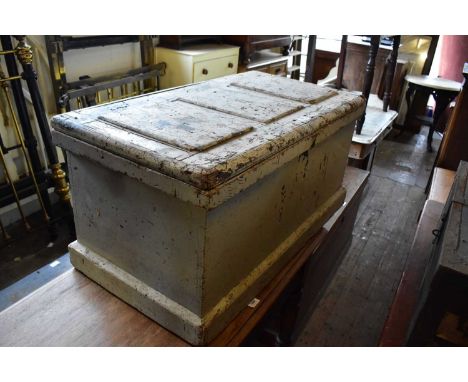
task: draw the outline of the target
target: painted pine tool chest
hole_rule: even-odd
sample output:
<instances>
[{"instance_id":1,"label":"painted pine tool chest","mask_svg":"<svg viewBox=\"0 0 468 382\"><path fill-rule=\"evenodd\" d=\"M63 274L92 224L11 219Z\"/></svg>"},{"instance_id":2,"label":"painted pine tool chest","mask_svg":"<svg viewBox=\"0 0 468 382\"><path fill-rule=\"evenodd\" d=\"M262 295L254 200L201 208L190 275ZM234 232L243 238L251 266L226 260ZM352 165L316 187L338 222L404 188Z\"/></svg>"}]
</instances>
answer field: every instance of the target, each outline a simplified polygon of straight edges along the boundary
<instances>
[{"instance_id":1,"label":"painted pine tool chest","mask_svg":"<svg viewBox=\"0 0 468 382\"><path fill-rule=\"evenodd\" d=\"M80 271L145 314L193 344L202 344L211 340L257 294L296 250L328 219L344 200L342 182L355 121L363 113L364 99L353 94L258 72L247 72L170 90L146 95L59 115L52 120L54 142L67 151L77 236L77 240L69 245L72 264Z\"/></svg>"}]
</instances>

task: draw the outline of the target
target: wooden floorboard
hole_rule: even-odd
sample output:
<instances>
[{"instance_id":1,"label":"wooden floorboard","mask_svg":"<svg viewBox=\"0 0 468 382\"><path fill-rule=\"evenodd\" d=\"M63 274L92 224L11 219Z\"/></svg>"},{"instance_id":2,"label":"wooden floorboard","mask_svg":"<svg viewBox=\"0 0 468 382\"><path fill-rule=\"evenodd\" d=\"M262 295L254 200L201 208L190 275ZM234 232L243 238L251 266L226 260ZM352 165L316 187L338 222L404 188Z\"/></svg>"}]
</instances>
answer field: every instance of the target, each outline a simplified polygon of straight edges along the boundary
<instances>
[{"instance_id":1,"label":"wooden floorboard","mask_svg":"<svg viewBox=\"0 0 468 382\"><path fill-rule=\"evenodd\" d=\"M330 286L326 291L318 307L312 317L302 336L298 339L298 344L305 345L312 344L325 345L328 338L334 338L333 334L337 334L336 323L330 322L329 317L331 317L341 295L347 287L347 283L352 276L352 272L360 257L355 255L360 253L366 241L359 239L365 235L369 224L376 215L368 206L375 198L379 191L380 184L376 185L374 179L370 178L369 185L365 197L361 204L357 220L353 234L353 241L351 247L338 270ZM343 314L348 313L343 310Z\"/></svg>"},{"instance_id":2,"label":"wooden floorboard","mask_svg":"<svg viewBox=\"0 0 468 382\"><path fill-rule=\"evenodd\" d=\"M376 346L384 323L394 296L413 238L419 214L426 198L424 192L425 183L429 175L435 154L425 152L425 130L420 136L391 138L382 143L377 152L373 171L361 203L353 233L352 243L336 274L296 343L296 346Z\"/></svg>"},{"instance_id":3,"label":"wooden floorboard","mask_svg":"<svg viewBox=\"0 0 468 382\"><path fill-rule=\"evenodd\" d=\"M353 326L355 329L345 345L374 345L378 340L381 329L396 290L406 259L406 255L411 245L411 241L414 234L414 227L417 221L417 212L423 202L420 196L410 197L415 188L409 188L405 200L401 205L403 207L397 215L397 219L392 221L390 226L394 228L390 235L382 238L384 249L380 257L378 265L375 270L368 270L372 275L372 279L367 289L363 291L363 295L366 296L366 302L359 308L359 314L355 317ZM410 206L416 202L418 206ZM373 317L369 321L368 317ZM361 323L366 323L366 325L361 325Z\"/></svg>"}]
</instances>

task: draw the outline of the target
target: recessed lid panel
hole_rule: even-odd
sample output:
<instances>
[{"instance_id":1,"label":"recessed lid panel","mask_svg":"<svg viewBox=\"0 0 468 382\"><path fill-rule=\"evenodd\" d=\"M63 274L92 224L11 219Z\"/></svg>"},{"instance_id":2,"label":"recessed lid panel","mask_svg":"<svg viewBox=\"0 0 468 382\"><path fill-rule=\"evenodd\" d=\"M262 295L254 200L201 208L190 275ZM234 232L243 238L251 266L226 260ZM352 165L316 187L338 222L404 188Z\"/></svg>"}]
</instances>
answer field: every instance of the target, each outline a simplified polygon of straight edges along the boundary
<instances>
[{"instance_id":1,"label":"recessed lid panel","mask_svg":"<svg viewBox=\"0 0 468 382\"><path fill-rule=\"evenodd\" d=\"M235 115L255 121L266 123L272 122L297 111L305 107L307 105L295 101L254 91L231 86L221 87L208 86L194 87L188 90L186 94L179 99L182 101L196 105L223 112L229 115Z\"/></svg>"},{"instance_id":2,"label":"recessed lid panel","mask_svg":"<svg viewBox=\"0 0 468 382\"><path fill-rule=\"evenodd\" d=\"M284 77L277 76L267 77L261 72L252 71L247 73L243 76L238 78L230 84L233 86L273 95L305 103L314 104L322 101L338 94L338 92L334 90L299 81L292 81Z\"/></svg>"},{"instance_id":3,"label":"recessed lid panel","mask_svg":"<svg viewBox=\"0 0 468 382\"><path fill-rule=\"evenodd\" d=\"M98 119L128 131L132 131L150 139L154 139L182 149L193 151L201 151L241 134L251 130L257 123L250 120L223 113L176 100L172 102L153 103L149 105L129 108L100 115Z\"/></svg>"}]
</instances>

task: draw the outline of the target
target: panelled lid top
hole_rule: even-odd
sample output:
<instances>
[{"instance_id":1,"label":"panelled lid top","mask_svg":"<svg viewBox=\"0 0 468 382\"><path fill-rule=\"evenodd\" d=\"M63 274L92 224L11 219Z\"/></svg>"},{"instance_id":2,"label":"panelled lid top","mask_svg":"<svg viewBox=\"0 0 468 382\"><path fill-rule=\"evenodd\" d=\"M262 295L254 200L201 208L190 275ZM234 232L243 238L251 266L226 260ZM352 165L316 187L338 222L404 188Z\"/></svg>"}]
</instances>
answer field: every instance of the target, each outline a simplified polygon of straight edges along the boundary
<instances>
[{"instance_id":1,"label":"panelled lid top","mask_svg":"<svg viewBox=\"0 0 468 382\"><path fill-rule=\"evenodd\" d=\"M159 92L59 115L52 119L53 134L55 139L68 150L73 151L75 146L84 142L190 184L204 190L209 190L269 157L292 146L303 139L338 124L342 127L344 118L349 122L359 117L363 110L364 100L360 97L348 92L340 92L310 84L258 72L247 72L180 88ZM67 141L67 135L75 139Z\"/></svg>"},{"instance_id":2,"label":"panelled lid top","mask_svg":"<svg viewBox=\"0 0 468 382\"><path fill-rule=\"evenodd\" d=\"M273 95L305 103L316 104L332 96L337 94L337 92L331 89L317 86L312 86L308 83L298 81L293 84L283 77L277 76L266 76L259 72L252 72L251 76L243 76L232 82L230 85L259 92Z\"/></svg>"},{"instance_id":3,"label":"panelled lid top","mask_svg":"<svg viewBox=\"0 0 468 382\"><path fill-rule=\"evenodd\" d=\"M111 111L97 117L98 119L118 128L137 133L144 137L162 142L184 150L201 151L220 143L235 136L252 130L256 123L250 120L230 115L225 115L215 111L205 109L189 103L182 99L171 102L164 102L127 108L119 112Z\"/></svg>"}]
</instances>

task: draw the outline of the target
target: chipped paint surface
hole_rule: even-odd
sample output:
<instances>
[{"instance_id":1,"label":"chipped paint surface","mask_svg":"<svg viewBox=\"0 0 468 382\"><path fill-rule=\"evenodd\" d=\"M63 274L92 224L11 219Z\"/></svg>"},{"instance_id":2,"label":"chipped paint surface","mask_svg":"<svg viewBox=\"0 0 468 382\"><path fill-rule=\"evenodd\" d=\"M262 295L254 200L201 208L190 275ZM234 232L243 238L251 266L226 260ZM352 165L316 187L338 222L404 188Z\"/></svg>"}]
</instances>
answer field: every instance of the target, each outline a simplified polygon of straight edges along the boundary
<instances>
[{"instance_id":1,"label":"chipped paint surface","mask_svg":"<svg viewBox=\"0 0 468 382\"><path fill-rule=\"evenodd\" d=\"M342 128L363 113L364 100L359 96L348 92L338 92L313 85L256 72L247 72L168 91L151 94L56 116L52 119L53 137L58 132L95 146L165 175L170 176L204 191L213 189L274 155L294 147L296 143L312 136L328 135L327 131ZM61 136L60 145L72 152L77 144ZM175 117L169 122L168 115Z\"/></svg>"},{"instance_id":2,"label":"chipped paint surface","mask_svg":"<svg viewBox=\"0 0 468 382\"><path fill-rule=\"evenodd\" d=\"M246 89L243 89L228 85L223 87L214 86L209 83L203 83L196 87L191 88L189 92L180 98L180 100L196 105L209 110L217 110L224 113L224 115L235 115L250 120L266 123L271 123L304 108L306 105L299 102ZM261 130L262 126L258 125L258 129Z\"/></svg>"},{"instance_id":3,"label":"chipped paint surface","mask_svg":"<svg viewBox=\"0 0 468 382\"><path fill-rule=\"evenodd\" d=\"M288 81L284 81L284 78L280 76L275 76L271 77L263 75L263 73L253 71L246 75L231 83L231 85L260 92L298 101L304 103L312 104L321 102L329 98L338 94L338 92L328 88L317 86L312 86L308 83L298 81L293 87Z\"/></svg>"},{"instance_id":4,"label":"chipped paint surface","mask_svg":"<svg viewBox=\"0 0 468 382\"><path fill-rule=\"evenodd\" d=\"M253 129L258 124L249 120L188 104L178 100L173 102L163 102L149 106L128 108L118 113L112 112L99 116L98 119L106 123L123 129L127 131L136 133L147 139L156 141L188 151L203 151L224 141Z\"/></svg>"},{"instance_id":5,"label":"chipped paint surface","mask_svg":"<svg viewBox=\"0 0 468 382\"><path fill-rule=\"evenodd\" d=\"M355 122L363 108L362 99L346 92L337 92L263 74L254 73L234 76L69 113L54 118L54 142L67 149L74 208L77 241L70 246L71 261L75 267L125 301L193 344L203 344L212 339L266 284L304 243L342 204L345 192L341 185Z\"/></svg>"}]
</instances>

